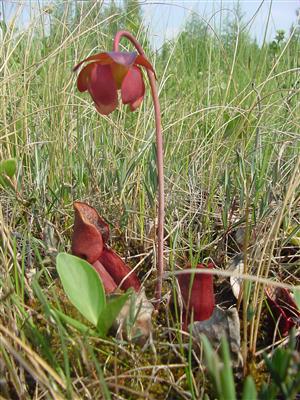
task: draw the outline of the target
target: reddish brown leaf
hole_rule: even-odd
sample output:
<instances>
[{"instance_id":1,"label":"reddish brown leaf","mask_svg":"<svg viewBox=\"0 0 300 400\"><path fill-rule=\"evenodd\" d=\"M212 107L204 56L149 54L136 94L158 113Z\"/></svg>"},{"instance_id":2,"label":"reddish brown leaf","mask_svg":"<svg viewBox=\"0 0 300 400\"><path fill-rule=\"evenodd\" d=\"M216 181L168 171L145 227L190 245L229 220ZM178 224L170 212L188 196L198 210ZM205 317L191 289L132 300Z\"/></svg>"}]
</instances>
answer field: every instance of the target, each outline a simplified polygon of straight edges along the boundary
<instances>
[{"instance_id":1,"label":"reddish brown leaf","mask_svg":"<svg viewBox=\"0 0 300 400\"><path fill-rule=\"evenodd\" d=\"M106 270L102 264L97 260L93 265L94 268L98 273L101 279L106 293L109 294L113 293L116 290L117 286L116 282L115 282L111 276Z\"/></svg>"},{"instance_id":2,"label":"reddish brown leaf","mask_svg":"<svg viewBox=\"0 0 300 400\"><path fill-rule=\"evenodd\" d=\"M184 309L184 329L190 323L192 311L194 312L193 321L201 321L209 319L213 312L215 304L215 299L213 285L213 278L212 274L195 274L188 272L178 276L178 282L180 287ZM205 268L213 268L213 264L211 263L206 266L202 264L198 264L196 268L198 269Z\"/></svg>"},{"instance_id":3,"label":"reddish brown leaf","mask_svg":"<svg viewBox=\"0 0 300 400\"><path fill-rule=\"evenodd\" d=\"M74 202L75 218L72 240L72 253L77 256L85 259L92 264L100 257L103 249L103 243L108 239L109 233L108 225L101 218L94 208L85 203Z\"/></svg>"},{"instance_id":4,"label":"reddish brown leaf","mask_svg":"<svg viewBox=\"0 0 300 400\"><path fill-rule=\"evenodd\" d=\"M79 202L74 202L75 217L74 230L72 240L72 251L74 255L85 259L92 264L102 279L106 293L112 293L122 281L121 289L125 290L131 287L139 291L141 284L135 272L131 270L113 250L107 248L105 244L109 236L109 227L94 208L85 203Z\"/></svg>"},{"instance_id":5,"label":"reddish brown leaf","mask_svg":"<svg viewBox=\"0 0 300 400\"><path fill-rule=\"evenodd\" d=\"M131 287L138 291L140 290L141 284L139 279L134 271L132 271L130 267L111 249L104 247L101 256L100 254L99 260L111 276L118 286L122 282L121 289L126 290ZM124 281L122 280L127 276L127 277Z\"/></svg>"},{"instance_id":6,"label":"reddish brown leaf","mask_svg":"<svg viewBox=\"0 0 300 400\"><path fill-rule=\"evenodd\" d=\"M265 289L266 296L273 315L278 322L279 319L278 328L281 336L287 336L291 328L296 325L296 321L300 316L300 312L290 293L287 289L283 288L273 288L270 286Z\"/></svg>"}]
</instances>

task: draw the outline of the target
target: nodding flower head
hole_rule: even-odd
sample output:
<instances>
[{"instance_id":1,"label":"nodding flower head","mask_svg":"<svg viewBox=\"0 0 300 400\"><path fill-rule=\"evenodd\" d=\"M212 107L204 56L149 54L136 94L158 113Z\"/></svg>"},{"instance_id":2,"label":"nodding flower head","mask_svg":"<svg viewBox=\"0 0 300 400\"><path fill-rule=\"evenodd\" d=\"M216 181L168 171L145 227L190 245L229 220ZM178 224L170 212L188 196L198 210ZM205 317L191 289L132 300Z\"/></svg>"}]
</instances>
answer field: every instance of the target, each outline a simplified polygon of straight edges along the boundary
<instances>
[{"instance_id":1,"label":"nodding flower head","mask_svg":"<svg viewBox=\"0 0 300 400\"><path fill-rule=\"evenodd\" d=\"M96 108L100 114L107 115L114 111L118 104L118 95L117 91L120 90L123 104L128 104L131 111L134 111L141 103L143 99L145 91L145 86L140 66L142 66L148 70L154 72L153 68L149 61L143 56L135 52L114 52L105 52L94 55L87 58L74 67L74 72L84 63L86 64L79 74L77 80L77 87L80 92L88 91L94 101Z\"/></svg>"}]
</instances>

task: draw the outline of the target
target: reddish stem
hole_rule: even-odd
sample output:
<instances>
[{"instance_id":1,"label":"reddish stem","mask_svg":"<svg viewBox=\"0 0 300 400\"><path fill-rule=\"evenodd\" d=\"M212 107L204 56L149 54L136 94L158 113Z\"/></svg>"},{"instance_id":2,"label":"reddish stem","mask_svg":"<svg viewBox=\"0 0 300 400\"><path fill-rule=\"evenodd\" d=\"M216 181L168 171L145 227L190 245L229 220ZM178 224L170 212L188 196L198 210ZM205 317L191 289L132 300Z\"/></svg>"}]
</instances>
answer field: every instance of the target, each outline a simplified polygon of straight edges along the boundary
<instances>
[{"instance_id":1,"label":"reddish stem","mask_svg":"<svg viewBox=\"0 0 300 400\"><path fill-rule=\"evenodd\" d=\"M147 69L147 73L151 89L155 114L156 136L157 167L158 175L158 188L159 192L158 203L158 223L157 264L158 277L155 297L157 301L156 308L161 300L162 288L162 278L164 266L163 265L163 251L164 229L164 182L163 159L163 145L161 121L160 107L157 90L155 77L152 71ZM133 35L126 31L118 31L114 40L114 51L119 51L119 43L122 37L125 37L133 44L140 55L145 56L145 54L142 47Z\"/></svg>"}]
</instances>

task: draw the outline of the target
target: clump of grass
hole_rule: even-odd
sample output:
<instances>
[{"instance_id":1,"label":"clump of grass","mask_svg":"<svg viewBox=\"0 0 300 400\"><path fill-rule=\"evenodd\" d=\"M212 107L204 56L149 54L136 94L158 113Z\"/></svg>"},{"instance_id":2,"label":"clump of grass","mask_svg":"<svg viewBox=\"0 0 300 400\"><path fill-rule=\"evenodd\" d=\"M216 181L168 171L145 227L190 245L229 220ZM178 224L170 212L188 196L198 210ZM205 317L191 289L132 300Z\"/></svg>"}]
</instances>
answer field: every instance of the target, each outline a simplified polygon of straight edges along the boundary
<instances>
[{"instance_id":1,"label":"clump of grass","mask_svg":"<svg viewBox=\"0 0 300 400\"><path fill-rule=\"evenodd\" d=\"M297 27L284 37L280 35L271 43L257 44L237 23L238 17L218 28L195 16L175 39L165 44L160 51L154 52L142 21L138 3L130 0L125 8L113 6L103 7L98 2L68 3L35 10L34 16L24 29L17 24L23 9L16 7L14 19L1 21L0 76L0 159L17 158L18 164L14 189L0 189L0 224L1 242L0 265L0 369L1 373L0 392L5 398L132 398L177 399L203 398L208 387L202 360L187 333L181 332L168 307L154 320L154 342L143 350L136 345L110 337L106 340L80 333L73 328L65 326L51 311L51 306L63 311L70 307L61 289L54 266L54 256L59 251L69 251L73 217L72 202L79 199L90 203L105 215L112 227L112 240L134 266L140 262L137 271L151 294L155 285L153 241L147 235L155 218L157 182L155 163L153 110L148 96L137 113L129 114L124 107L110 117L99 117L87 97L77 94L71 68L84 55L111 47L113 34L123 27L137 35L157 70L164 129L166 200L166 232L165 253L169 271L173 271L189 262L196 263L210 257L221 271L227 269L229 257L243 250L246 272L257 277L249 302L244 304L243 319L244 359L259 361L266 344L260 335L264 314L263 287L259 279L264 278L299 285L298 247L290 245L289 237L297 235L299 222L299 31ZM241 226L247 231L242 249L233 244L234 233ZM174 280L165 281L163 290L165 304L173 290Z\"/></svg>"}]
</instances>

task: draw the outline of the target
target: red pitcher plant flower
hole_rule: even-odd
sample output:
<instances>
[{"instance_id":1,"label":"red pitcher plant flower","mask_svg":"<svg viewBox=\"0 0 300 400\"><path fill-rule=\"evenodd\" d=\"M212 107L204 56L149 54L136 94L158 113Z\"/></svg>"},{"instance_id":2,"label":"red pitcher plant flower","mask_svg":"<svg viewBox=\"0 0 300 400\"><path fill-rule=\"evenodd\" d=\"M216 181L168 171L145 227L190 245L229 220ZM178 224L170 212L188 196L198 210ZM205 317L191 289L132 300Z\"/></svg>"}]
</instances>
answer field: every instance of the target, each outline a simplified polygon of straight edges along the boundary
<instances>
[{"instance_id":1,"label":"red pitcher plant flower","mask_svg":"<svg viewBox=\"0 0 300 400\"><path fill-rule=\"evenodd\" d=\"M212 274L206 273L195 273L188 271L185 273L181 274L177 277L181 293L183 304L183 329L187 330L188 325L191 321L193 313L193 321L203 321L209 319L214 311L215 303L215 298L213 284L213 278ZM195 270L206 268L213 268L214 266L211 262L206 266L203 264L198 264ZM189 265L187 269L191 269Z\"/></svg>"},{"instance_id":2,"label":"red pitcher plant flower","mask_svg":"<svg viewBox=\"0 0 300 400\"><path fill-rule=\"evenodd\" d=\"M94 208L85 203L79 202L74 202L75 218L72 240L72 253L77 256L86 260L91 264L98 273L103 283L105 291L109 294L115 291L119 285L121 289L126 290L131 287L138 292L141 286L141 283L135 272L111 249L108 247L107 242L109 238L109 226L100 216Z\"/></svg>"},{"instance_id":3,"label":"red pitcher plant flower","mask_svg":"<svg viewBox=\"0 0 300 400\"><path fill-rule=\"evenodd\" d=\"M97 110L100 114L107 115L114 111L118 103L118 90L120 90L123 104L128 104L131 111L134 111L142 102L145 92L145 87L140 66L145 68L150 84L154 107L155 117L157 162L158 180L158 194L157 265L158 276L156 290L156 294L157 306L161 300L163 265L163 244L164 222L164 190L163 167L163 146L161 122L160 107L159 103L154 70L152 66L145 56L143 49L133 35L125 31L120 31L115 35L113 50L112 52L103 52L91 56L85 59L75 66L73 71L77 71L84 63L85 65L80 72L77 79L77 87L80 92L88 91L94 101ZM137 52L121 52L119 49L119 44L122 37L127 38L134 46ZM105 259L111 259L115 257L104 247Z\"/></svg>"},{"instance_id":4,"label":"red pitcher plant flower","mask_svg":"<svg viewBox=\"0 0 300 400\"><path fill-rule=\"evenodd\" d=\"M77 79L77 87L80 92L88 91L95 103L96 108L100 114L106 115L114 111L118 103L118 99L117 90L121 89L121 96L123 104L128 104L132 112L142 103L145 92L145 86L141 70L139 66L142 66L154 73L153 67L145 57L135 52L122 52L114 51L112 52L105 52L94 55L87 58L74 67L75 72L83 63L87 64L80 72Z\"/></svg>"}]
</instances>

